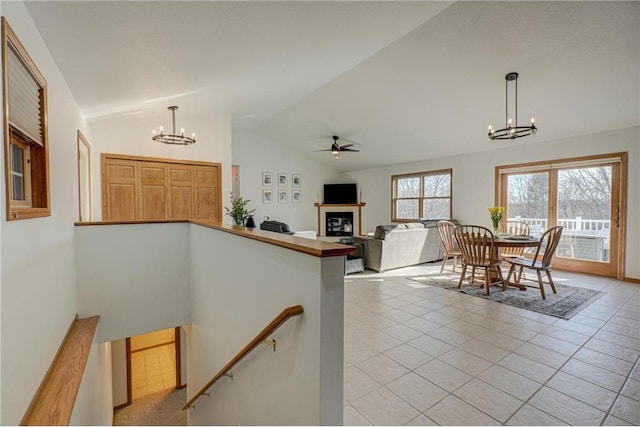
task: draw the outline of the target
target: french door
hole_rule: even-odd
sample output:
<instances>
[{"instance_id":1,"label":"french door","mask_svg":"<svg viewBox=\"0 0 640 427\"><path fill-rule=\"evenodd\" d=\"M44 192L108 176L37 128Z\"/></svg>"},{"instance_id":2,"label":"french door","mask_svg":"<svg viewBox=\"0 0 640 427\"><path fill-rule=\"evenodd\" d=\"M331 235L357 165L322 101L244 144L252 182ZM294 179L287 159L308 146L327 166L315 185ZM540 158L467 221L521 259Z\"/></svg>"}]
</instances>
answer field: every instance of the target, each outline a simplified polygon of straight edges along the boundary
<instances>
[{"instance_id":1,"label":"french door","mask_svg":"<svg viewBox=\"0 0 640 427\"><path fill-rule=\"evenodd\" d=\"M626 181L626 152L612 155L560 160L551 162L498 167L499 185L498 201L505 209L508 220L520 220L530 224L531 234L540 236L547 228L559 225L564 227L553 263L556 268L622 278L624 271L624 219L626 195L626 186L621 184Z\"/></svg>"}]
</instances>

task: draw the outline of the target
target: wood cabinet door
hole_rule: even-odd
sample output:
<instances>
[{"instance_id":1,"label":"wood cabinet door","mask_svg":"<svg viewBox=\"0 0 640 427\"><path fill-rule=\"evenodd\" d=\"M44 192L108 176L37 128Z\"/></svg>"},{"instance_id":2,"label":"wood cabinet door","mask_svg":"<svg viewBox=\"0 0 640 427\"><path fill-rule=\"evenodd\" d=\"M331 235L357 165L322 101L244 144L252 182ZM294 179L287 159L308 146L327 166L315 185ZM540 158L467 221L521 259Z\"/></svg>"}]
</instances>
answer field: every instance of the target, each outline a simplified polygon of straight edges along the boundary
<instances>
[{"instance_id":1,"label":"wood cabinet door","mask_svg":"<svg viewBox=\"0 0 640 427\"><path fill-rule=\"evenodd\" d=\"M221 221L219 214L220 210L220 196L218 184L220 181L219 177L220 173L220 166L194 166L195 176L195 215L194 219L202 221Z\"/></svg>"},{"instance_id":2,"label":"wood cabinet door","mask_svg":"<svg viewBox=\"0 0 640 427\"><path fill-rule=\"evenodd\" d=\"M140 196L140 214L139 219L144 220L160 220L168 218L167 190L168 184L168 166L160 162L147 162L139 161L138 165Z\"/></svg>"},{"instance_id":3,"label":"wood cabinet door","mask_svg":"<svg viewBox=\"0 0 640 427\"><path fill-rule=\"evenodd\" d=\"M169 165L169 219L189 219L193 218L194 207L195 199L194 195L195 191L195 183L194 166L190 165L176 165Z\"/></svg>"},{"instance_id":4,"label":"wood cabinet door","mask_svg":"<svg viewBox=\"0 0 640 427\"><path fill-rule=\"evenodd\" d=\"M180 220L221 221L221 164L199 162L179 161L175 160L125 156L114 154L102 154L102 178L103 220L110 221Z\"/></svg>"},{"instance_id":5,"label":"wood cabinet door","mask_svg":"<svg viewBox=\"0 0 640 427\"><path fill-rule=\"evenodd\" d=\"M103 176L103 219L108 220L119 221L134 220L138 219L139 205L139 198L138 175L137 161L117 159L107 159L104 163L102 172Z\"/></svg>"}]
</instances>

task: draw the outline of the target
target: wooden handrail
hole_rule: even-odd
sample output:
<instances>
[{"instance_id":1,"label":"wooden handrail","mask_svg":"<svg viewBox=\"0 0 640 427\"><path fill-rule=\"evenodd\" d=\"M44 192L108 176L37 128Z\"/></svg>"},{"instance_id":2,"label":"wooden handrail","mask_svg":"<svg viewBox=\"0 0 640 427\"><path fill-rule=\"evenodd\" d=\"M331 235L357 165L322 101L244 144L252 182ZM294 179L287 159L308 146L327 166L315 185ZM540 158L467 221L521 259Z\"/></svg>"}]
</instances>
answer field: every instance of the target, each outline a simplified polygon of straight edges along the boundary
<instances>
[{"instance_id":1,"label":"wooden handrail","mask_svg":"<svg viewBox=\"0 0 640 427\"><path fill-rule=\"evenodd\" d=\"M285 309L275 318L232 359L212 377L210 381L204 386L183 406L183 410L187 409L214 384L217 380L223 376L254 349L257 346L274 332L291 317L297 316L303 313L303 308L300 304Z\"/></svg>"},{"instance_id":2,"label":"wooden handrail","mask_svg":"<svg viewBox=\"0 0 640 427\"><path fill-rule=\"evenodd\" d=\"M75 401L80 385L97 326L99 317L95 316L83 319L74 319L52 363L25 414L20 425L68 425L70 420Z\"/></svg>"}]
</instances>

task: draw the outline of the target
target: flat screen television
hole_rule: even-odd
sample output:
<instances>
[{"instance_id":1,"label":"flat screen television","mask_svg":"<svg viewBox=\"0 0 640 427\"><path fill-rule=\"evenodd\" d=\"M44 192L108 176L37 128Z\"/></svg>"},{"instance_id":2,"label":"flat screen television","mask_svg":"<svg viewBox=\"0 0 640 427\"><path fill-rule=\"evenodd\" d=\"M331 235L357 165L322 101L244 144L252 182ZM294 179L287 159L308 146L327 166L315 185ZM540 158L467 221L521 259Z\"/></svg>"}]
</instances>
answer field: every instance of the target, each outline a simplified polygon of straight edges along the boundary
<instances>
[{"instance_id":1,"label":"flat screen television","mask_svg":"<svg viewBox=\"0 0 640 427\"><path fill-rule=\"evenodd\" d=\"M353 204L358 203L357 188L356 183L351 183L347 184L324 184L324 204Z\"/></svg>"}]
</instances>

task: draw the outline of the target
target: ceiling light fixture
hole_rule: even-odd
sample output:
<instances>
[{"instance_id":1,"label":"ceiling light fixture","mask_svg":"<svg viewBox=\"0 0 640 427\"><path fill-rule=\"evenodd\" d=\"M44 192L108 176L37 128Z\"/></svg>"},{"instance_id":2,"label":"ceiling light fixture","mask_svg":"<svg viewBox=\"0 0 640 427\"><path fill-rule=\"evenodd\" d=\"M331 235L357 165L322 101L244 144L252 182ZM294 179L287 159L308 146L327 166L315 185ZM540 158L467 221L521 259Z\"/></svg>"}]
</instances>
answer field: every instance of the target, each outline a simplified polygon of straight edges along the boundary
<instances>
[{"instance_id":1,"label":"ceiling light fixture","mask_svg":"<svg viewBox=\"0 0 640 427\"><path fill-rule=\"evenodd\" d=\"M532 117L530 126L518 126L517 99L517 85L518 73L514 72L510 72L505 77L505 127L501 129L495 130L489 125L488 137L492 140L514 139L535 134L537 130L534 117ZM509 114L509 100L508 91L509 82L515 82L515 115L513 121Z\"/></svg>"},{"instance_id":2,"label":"ceiling light fixture","mask_svg":"<svg viewBox=\"0 0 640 427\"><path fill-rule=\"evenodd\" d=\"M192 137L185 136L184 132L184 128L180 128L180 135L176 135L175 116L175 112L178 108L178 106L171 106L167 108L172 112L172 134L164 134L162 125L160 128L160 132L158 135L155 130L155 128L152 132L153 134L152 138L154 141L161 142L166 144L179 145L187 145L192 144L196 142L195 137L195 133L192 134Z\"/></svg>"}]
</instances>

